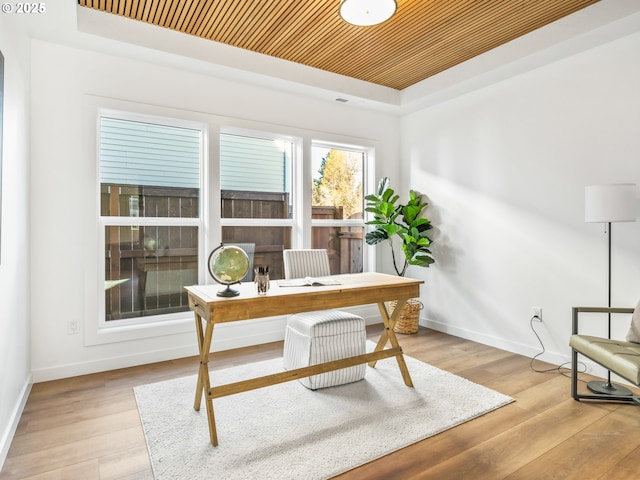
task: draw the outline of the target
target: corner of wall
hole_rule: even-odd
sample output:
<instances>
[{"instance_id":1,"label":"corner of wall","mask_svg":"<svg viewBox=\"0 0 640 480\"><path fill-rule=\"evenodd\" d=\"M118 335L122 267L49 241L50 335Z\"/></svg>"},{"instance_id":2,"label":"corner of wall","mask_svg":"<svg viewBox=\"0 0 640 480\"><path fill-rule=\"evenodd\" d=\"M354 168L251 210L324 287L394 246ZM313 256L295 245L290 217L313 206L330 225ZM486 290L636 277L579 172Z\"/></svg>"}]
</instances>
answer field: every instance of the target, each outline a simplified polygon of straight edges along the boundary
<instances>
[{"instance_id":1,"label":"corner of wall","mask_svg":"<svg viewBox=\"0 0 640 480\"><path fill-rule=\"evenodd\" d=\"M30 375L22 388L19 396L9 417L9 422L6 426L0 437L0 471L2 470L13 438L17 429L19 421L23 412L32 387L32 380Z\"/></svg>"},{"instance_id":2,"label":"corner of wall","mask_svg":"<svg viewBox=\"0 0 640 480\"><path fill-rule=\"evenodd\" d=\"M30 363L29 234L29 188L30 49L30 39L20 21L9 15L0 15L0 46L4 59L4 66L2 102L3 114L2 155L1 159L2 177L1 227L0 288L2 299L0 303L0 350L2 354L0 365L0 377L3 383L0 392L0 467L4 464L11 442L31 387Z\"/></svg>"}]
</instances>

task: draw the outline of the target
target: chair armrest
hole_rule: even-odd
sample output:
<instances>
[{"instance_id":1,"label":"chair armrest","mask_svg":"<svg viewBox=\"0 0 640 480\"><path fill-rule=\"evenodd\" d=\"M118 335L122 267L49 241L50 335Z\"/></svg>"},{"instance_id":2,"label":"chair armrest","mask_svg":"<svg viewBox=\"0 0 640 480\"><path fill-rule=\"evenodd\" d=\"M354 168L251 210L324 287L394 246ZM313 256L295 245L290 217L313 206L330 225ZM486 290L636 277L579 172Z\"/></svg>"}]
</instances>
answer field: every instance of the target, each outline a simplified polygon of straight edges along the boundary
<instances>
[{"instance_id":1,"label":"chair armrest","mask_svg":"<svg viewBox=\"0 0 640 480\"><path fill-rule=\"evenodd\" d=\"M578 313L596 313L633 314L635 308L608 307L572 307L572 334L578 334Z\"/></svg>"}]
</instances>

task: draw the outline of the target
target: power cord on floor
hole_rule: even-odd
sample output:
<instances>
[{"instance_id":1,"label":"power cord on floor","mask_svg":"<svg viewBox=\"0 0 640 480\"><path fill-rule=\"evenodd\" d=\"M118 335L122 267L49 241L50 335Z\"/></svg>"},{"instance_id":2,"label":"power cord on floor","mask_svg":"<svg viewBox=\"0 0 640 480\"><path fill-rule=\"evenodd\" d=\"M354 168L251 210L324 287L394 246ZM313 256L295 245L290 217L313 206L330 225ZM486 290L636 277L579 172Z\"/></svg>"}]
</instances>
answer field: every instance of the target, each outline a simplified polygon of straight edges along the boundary
<instances>
[{"instance_id":1,"label":"power cord on floor","mask_svg":"<svg viewBox=\"0 0 640 480\"><path fill-rule=\"evenodd\" d=\"M547 351L539 335L534 327L534 321L541 321L537 315L533 315L530 320L530 327L537 339L540 344L542 351L531 358L530 363L530 367L534 372L541 373L547 373L556 371L560 374L570 379L570 375L566 374L562 369L571 371L571 367L564 366L566 365L571 365L571 362L566 362L556 367L551 368L542 370L535 368L533 364L536 359ZM587 366L582 362L578 362L579 368L578 373L585 373L587 370Z\"/></svg>"}]
</instances>

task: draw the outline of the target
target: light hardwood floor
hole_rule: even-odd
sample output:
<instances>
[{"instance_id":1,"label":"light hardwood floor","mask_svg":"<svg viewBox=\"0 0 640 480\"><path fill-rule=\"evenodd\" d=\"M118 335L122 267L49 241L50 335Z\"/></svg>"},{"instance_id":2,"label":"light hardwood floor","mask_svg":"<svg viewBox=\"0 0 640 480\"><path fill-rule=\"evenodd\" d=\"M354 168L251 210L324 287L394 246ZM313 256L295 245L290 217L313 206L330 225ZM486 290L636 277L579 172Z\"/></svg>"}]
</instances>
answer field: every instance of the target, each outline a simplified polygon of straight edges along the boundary
<instances>
[{"instance_id":1,"label":"light hardwood floor","mask_svg":"<svg viewBox=\"0 0 640 480\"><path fill-rule=\"evenodd\" d=\"M557 373L537 373L530 370L528 358L441 333L421 328L419 334L398 336L406 354L516 398L516 402L339 476L340 480L363 479L582 479L640 479L640 408L632 405L577 402L570 398L568 378ZM2 472L0 479L153 479L152 473L133 392L134 386L196 373L198 361L194 357L49 382L34 385ZM265 345L212 354L213 368L222 368L281 356L282 341ZM380 328L372 327L368 333L377 339ZM550 366L537 363L539 369Z\"/></svg>"}]
</instances>

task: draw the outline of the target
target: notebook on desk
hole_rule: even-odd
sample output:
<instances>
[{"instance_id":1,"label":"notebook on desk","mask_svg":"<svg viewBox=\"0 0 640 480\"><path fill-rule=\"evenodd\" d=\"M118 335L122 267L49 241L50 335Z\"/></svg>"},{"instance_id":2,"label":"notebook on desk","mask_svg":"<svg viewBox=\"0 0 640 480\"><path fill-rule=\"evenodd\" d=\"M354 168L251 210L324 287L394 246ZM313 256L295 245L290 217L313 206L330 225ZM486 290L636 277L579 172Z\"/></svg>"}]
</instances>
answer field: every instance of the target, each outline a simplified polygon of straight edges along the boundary
<instances>
[{"instance_id":1,"label":"notebook on desk","mask_svg":"<svg viewBox=\"0 0 640 480\"><path fill-rule=\"evenodd\" d=\"M277 282L279 286L284 287L307 286L320 286L337 285L341 283L334 279L326 277L322 277L318 278L314 277L305 277L303 278L294 279L286 280L280 280Z\"/></svg>"}]
</instances>

